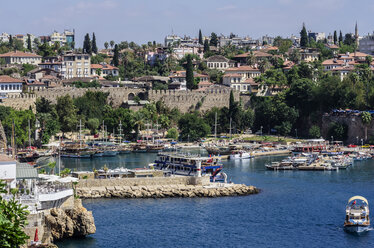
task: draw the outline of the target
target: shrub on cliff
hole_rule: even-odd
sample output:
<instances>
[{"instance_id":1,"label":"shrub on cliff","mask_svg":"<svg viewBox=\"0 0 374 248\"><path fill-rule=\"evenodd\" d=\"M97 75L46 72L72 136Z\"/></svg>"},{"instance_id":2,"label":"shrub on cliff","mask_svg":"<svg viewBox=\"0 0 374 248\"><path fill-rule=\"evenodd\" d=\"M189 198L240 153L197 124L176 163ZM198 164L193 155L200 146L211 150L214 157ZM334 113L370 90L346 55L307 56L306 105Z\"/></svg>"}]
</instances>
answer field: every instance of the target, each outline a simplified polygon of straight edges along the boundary
<instances>
[{"instance_id":1,"label":"shrub on cliff","mask_svg":"<svg viewBox=\"0 0 374 248\"><path fill-rule=\"evenodd\" d=\"M166 137L170 139L177 140L179 135L178 130L175 128L170 128L167 132L167 133Z\"/></svg>"}]
</instances>

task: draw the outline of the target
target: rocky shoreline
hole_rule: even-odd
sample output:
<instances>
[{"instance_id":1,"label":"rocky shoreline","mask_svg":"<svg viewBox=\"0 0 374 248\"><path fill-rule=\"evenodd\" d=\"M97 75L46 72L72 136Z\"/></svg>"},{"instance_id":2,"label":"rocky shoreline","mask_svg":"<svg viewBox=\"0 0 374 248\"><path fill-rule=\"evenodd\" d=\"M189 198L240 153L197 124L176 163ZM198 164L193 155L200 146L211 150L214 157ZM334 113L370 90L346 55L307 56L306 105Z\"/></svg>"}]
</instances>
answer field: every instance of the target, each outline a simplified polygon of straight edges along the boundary
<instances>
[{"instance_id":1,"label":"rocky shoreline","mask_svg":"<svg viewBox=\"0 0 374 248\"><path fill-rule=\"evenodd\" d=\"M113 186L85 188L77 188L77 195L81 198L85 199L102 198L162 198L179 197L183 198L204 197L214 197L237 196L242 196L260 193L260 190L253 186L249 186L242 184L226 184L222 185L218 184L213 184L211 185L199 186L191 185L173 185L151 186Z\"/></svg>"}]
</instances>

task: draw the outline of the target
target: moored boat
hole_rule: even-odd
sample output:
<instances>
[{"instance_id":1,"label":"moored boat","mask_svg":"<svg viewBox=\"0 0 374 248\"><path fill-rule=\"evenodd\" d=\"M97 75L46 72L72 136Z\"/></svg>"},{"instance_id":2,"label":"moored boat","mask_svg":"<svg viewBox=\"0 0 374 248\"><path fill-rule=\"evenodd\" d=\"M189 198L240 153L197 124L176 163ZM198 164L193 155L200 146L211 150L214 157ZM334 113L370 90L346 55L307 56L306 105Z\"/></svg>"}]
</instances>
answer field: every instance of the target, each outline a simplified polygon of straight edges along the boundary
<instances>
[{"instance_id":1,"label":"moored boat","mask_svg":"<svg viewBox=\"0 0 374 248\"><path fill-rule=\"evenodd\" d=\"M352 196L348 201L346 208L346 215L344 225L344 230L348 232L358 233L366 231L368 231L370 227L369 209L369 205L367 199L361 196Z\"/></svg>"},{"instance_id":2,"label":"moored boat","mask_svg":"<svg viewBox=\"0 0 374 248\"><path fill-rule=\"evenodd\" d=\"M242 159L248 159L252 157L250 153L250 152L245 151L241 150L235 150L237 151L233 151L229 158L231 159L229 160Z\"/></svg>"}]
</instances>

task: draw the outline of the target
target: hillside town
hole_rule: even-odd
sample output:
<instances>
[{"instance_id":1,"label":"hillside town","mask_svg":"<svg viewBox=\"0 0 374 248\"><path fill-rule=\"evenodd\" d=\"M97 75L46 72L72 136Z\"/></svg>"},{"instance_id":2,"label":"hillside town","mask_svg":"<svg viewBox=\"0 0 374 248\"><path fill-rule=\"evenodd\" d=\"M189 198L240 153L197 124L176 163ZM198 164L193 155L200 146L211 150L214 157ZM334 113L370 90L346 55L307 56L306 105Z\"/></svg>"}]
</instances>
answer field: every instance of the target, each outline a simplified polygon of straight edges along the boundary
<instances>
[{"instance_id":1,"label":"hillside town","mask_svg":"<svg viewBox=\"0 0 374 248\"><path fill-rule=\"evenodd\" d=\"M224 172L221 160L240 161L248 158L283 156L279 161L269 161L262 167L272 171L288 170L297 171L340 171L353 166L353 161L365 161L373 157L374 133L373 117L374 111L374 34L360 35L358 23L352 25L352 32L343 34L339 29L328 33L309 31L306 23L300 23L300 33L286 37L264 35L260 38L196 30L196 36L166 35L163 41L150 41L144 44L138 44L132 41L116 41L110 39L99 45L95 33L78 33L74 30L55 31L50 34L10 34L3 32L0 36L0 178L0 200L17 204L23 225L19 244L26 243L31 247L53 247L52 242L94 234L96 230L92 212L84 208L81 199L109 198L179 198L245 196L260 193L257 187L231 182L231 176ZM77 44L77 35L84 37L83 44ZM193 149L200 151L198 155L189 153ZM0 212L0 226L3 216Z\"/></svg>"}]
</instances>

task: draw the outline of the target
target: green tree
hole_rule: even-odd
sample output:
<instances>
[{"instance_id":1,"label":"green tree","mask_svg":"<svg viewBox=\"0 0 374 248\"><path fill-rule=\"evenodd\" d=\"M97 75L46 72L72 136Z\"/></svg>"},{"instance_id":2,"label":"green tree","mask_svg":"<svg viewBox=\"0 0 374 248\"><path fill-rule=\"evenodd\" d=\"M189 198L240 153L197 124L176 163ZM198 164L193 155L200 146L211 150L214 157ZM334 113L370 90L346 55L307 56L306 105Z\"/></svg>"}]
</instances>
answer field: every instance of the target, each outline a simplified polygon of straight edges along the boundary
<instances>
[{"instance_id":1,"label":"green tree","mask_svg":"<svg viewBox=\"0 0 374 248\"><path fill-rule=\"evenodd\" d=\"M216 34L217 33L212 32L211 35L210 42L210 46L214 46L217 47L218 45L218 38Z\"/></svg>"},{"instance_id":2,"label":"green tree","mask_svg":"<svg viewBox=\"0 0 374 248\"><path fill-rule=\"evenodd\" d=\"M114 50L113 61L113 65L115 66L119 66L119 51L118 46L116 43Z\"/></svg>"},{"instance_id":3,"label":"green tree","mask_svg":"<svg viewBox=\"0 0 374 248\"><path fill-rule=\"evenodd\" d=\"M88 54L92 54L92 49L91 42L88 32L85 36L83 46L83 52Z\"/></svg>"},{"instance_id":4,"label":"green tree","mask_svg":"<svg viewBox=\"0 0 374 248\"><path fill-rule=\"evenodd\" d=\"M58 97L57 99L57 103L56 108L61 129L62 132L69 132L75 130L76 127L78 123L77 110L72 99L69 95L64 95L66 96Z\"/></svg>"},{"instance_id":5,"label":"green tree","mask_svg":"<svg viewBox=\"0 0 374 248\"><path fill-rule=\"evenodd\" d=\"M343 38L342 31L340 31L339 38L339 43L340 45L343 41Z\"/></svg>"},{"instance_id":6,"label":"green tree","mask_svg":"<svg viewBox=\"0 0 374 248\"><path fill-rule=\"evenodd\" d=\"M333 39L335 45L336 45L338 41L337 32L335 29Z\"/></svg>"},{"instance_id":7,"label":"green tree","mask_svg":"<svg viewBox=\"0 0 374 248\"><path fill-rule=\"evenodd\" d=\"M113 48L115 44L116 43L112 40L111 39L110 44L111 48L113 49Z\"/></svg>"},{"instance_id":8,"label":"green tree","mask_svg":"<svg viewBox=\"0 0 374 248\"><path fill-rule=\"evenodd\" d=\"M13 36L11 34L9 37L9 47L12 48L13 48L14 44L13 40Z\"/></svg>"},{"instance_id":9,"label":"green tree","mask_svg":"<svg viewBox=\"0 0 374 248\"><path fill-rule=\"evenodd\" d=\"M27 216L29 213L26 206L24 206L17 201L14 195L10 200L6 200L0 195L0 247L7 247L11 248L15 247L19 247L25 244L29 236L25 234L24 229L27 224ZM0 180L0 194L5 193L6 193L5 184Z\"/></svg>"},{"instance_id":10,"label":"green tree","mask_svg":"<svg viewBox=\"0 0 374 248\"><path fill-rule=\"evenodd\" d=\"M203 45L203 39L201 29L199 29L199 44Z\"/></svg>"},{"instance_id":11,"label":"green tree","mask_svg":"<svg viewBox=\"0 0 374 248\"><path fill-rule=\"evenodd\" d=\"M367 128L370 123L371 123L372 119L372 117L370 113L365 111L366 112L362 112L361 114L361 118L362 122L365 126L365 140L367 140Z\"/></svg>"},{"instance_id":12,"label":"green tree","mask_svg":"<svg viewBox=\"0 0 374 248\"><path fill-rule=\"evenodd\" d=\"M199 139L207 136L210 132L210 126L205 122L203 118L199 117L196 113L187 113L183 115L182 115L178 122L178 126L180 131L180 136L182 140L187 141L187 140L191 141L195 141L199 140Z\"/></svg>"},{"instance_id":13,"label":"green tree","mask_svg":"<svg viewBox=\"0 0 374 248\"><path fill-rule=\"evenodd\" d=\"M338 123L334 122L332 122L329 127L328 133L328 137L333 137L334 140L343 141L345 141L347 138L348 130L348 126L345 124Z\"/></svg>"},{"instance_id":14,"label":"green tree","mask_svg":"<svg viewBox=\"0 0 374 248\"><path fill-rule=\"evenodd\" d=\"M106 41L104 44L105 49L108 49L109 45L108 41L107 43Z\"/></svg>"},{"instance_id":15,"label":"green tree","mask_svg":"<svg viewBox=\"0 0 374 248\"><path fill-rule=\"evenodd\" d=\"M302 29L300 33L300 46L303 47L307 47L309 42L308 39L308 35L306 30L305 23L303 23L303 25Z\"/></svg>"},{"instance_id":16,"label":"green tree","mask_svg":"<svg viewBox=\"0 0 374 248\"><path fill-rule=\"evenodd\" d=\"M87 128L90 130L91 134L95 134L97 131L100 125L100 120L96 118L90 118L92 119L88 119L86 123Z\"/></svg>"},{"instance_id":17,"label":"green tree","mask_svg":"<svg viewBox=\"0 0 374 248\"><path fill-rule=\"evenodd\" d=\"M55 174L54 171L54 170L56 166L56 162L49 162L48 165L47 165L50 170L50 174Z\"/></svg>"},{"instance_id":18,"label":"green tree","mask_svg":"<svg viewBox=\"0 0 374 248\"><path fill-rule=\"evenodd\" d=\"M207 39L205 39L204 42L204 53L206 53L210 51L209 43Z\"/></svg>"},{"instance_id":19,"label":"green tree","mask_svg":"<svg viewBox=\"0 0 374 248\"><path fill-rule=\"evenodd\" d=\"M319 126L315 125L313 125L309 130L309 137L312 138L317 138L321 137L320 130Z\"/></svg>"},{"instance_id":20,"label":"green tree","mask_svg":"<svg viewBox=\"0 0 374 248\"><path fill-rule=\"evenodd\" d=\"M93 33L92 38L92 52L95 54L99 53L98 52L98 50L96 42L96 38L95 33Z\"/></svg>"},{"instance_id":21,"label":"green tree","mask_svg":"<svg viewBox=\"0 0 374 248\"><path fill-rule=\"evenodd\" d=\"M32 51L32 47L31 38L30 34L27 34L28 38L27 39L27 48L31 53Z\"/></svg>"},{"instance_id":22,"label":"green tree","mask_svg":"<svg viewBox=\"0 0 374 248\"><path fill-rule=\"evenodd\" d=\"M193 72L193 68L192 59L190 55L188 53L187 57L186 74L186 83L187 89L189 89L191 90L195 88L194 76Z\"/></svg>"},{"instance_id":23,"label":"green tree","mask_svg":"<svg viewBox=\"0 0 374 248\"><path fill-rule=\"evenodd\" d=\"M285 121L280 124L282 125L279 125L275 126L275 127L277 131L280 135L286 136L291 132L292 124L290 122L286 121Z\"/></svg>"},{"instance_id":24,"label":"green tree","mask_svg":"<svg viewBox=\"0 0 374 248\"><path fill-rule=\"evenodd\" d=\"M170 128L167 132L167 133L166 137L170 139L177 140L178 140L178 138L179 134L177 129L175 128Z\"/></svg>"}]
</instances>

